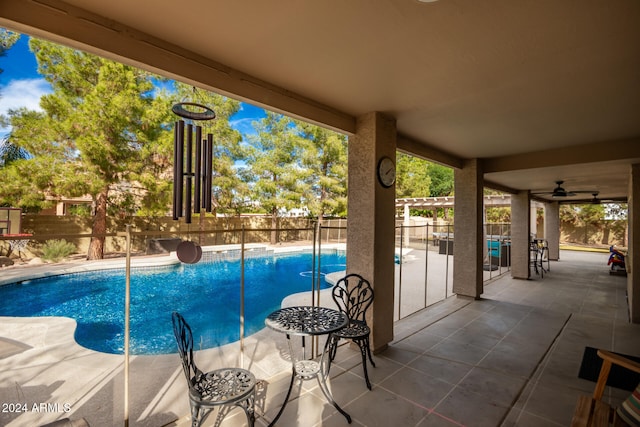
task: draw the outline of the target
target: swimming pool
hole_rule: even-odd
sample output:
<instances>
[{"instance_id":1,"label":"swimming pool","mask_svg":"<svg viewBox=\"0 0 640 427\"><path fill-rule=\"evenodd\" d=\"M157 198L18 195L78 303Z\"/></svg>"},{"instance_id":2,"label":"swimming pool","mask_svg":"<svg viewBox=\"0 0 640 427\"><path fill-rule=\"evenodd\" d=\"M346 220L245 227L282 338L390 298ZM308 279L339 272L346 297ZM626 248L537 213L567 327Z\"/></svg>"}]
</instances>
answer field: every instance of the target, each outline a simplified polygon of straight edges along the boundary
<instances>
[{"instance_id":1,"label":"swimming pool","mask_svg":"<svg viewBox=\"0 0 640 427\"><path fill-rule=\"evenodd\" d=\"M180 311L193 328L195 348L210 348L239 340L240 278L240 259L224 260L214 259L191 265L181 264L172 266L148 268L132 268L131 280L130 324L131 328L130 350L132 354L152 354L175 353L176 349L171 322L171 312ZM65 316L75 319L78 325L75 334L76 341L82 346L105 353L122 354L124 346L124 307L125 273L122 269L69 274L8 285L0 286L0 316L36 317L41 316ZM313 258L311 252L299 252L291 254L277 254L267 253L245 259L245 337L264 328L264 319L271 312L279 308L284 297L293 293L309 291L311 287ZM324 281L324 274L345 270L346 262L344 251L332 250L321 255L322 287L330 286Z\"/></svg>"}]
</instances>

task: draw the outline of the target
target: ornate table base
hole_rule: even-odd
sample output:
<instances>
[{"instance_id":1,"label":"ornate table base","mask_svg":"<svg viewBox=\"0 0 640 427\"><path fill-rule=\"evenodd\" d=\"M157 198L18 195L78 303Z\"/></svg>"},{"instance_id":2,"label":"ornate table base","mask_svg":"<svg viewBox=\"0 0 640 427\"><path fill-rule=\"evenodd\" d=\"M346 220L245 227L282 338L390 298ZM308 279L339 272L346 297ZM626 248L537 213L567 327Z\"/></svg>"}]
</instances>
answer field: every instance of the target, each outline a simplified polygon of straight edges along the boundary
<instances>
[{"instance_id":1,"label":"ornate table base","mask_svg":"<svg viewBox=\"0 0 640 427\"><path fill-rule=\"evenodd\" d=\"M268 316L265 322L267 326L275 330L286 334L292 365L292 376L284 402L279 411L268 427L275 425L287 405L296 377L302 381L316 378L322 392L328 401L351 423L351 417L335 401L327 384L328 370L328 364L325 358L330 341L329 337L331 333L341 329L347 324L347 317L335 310L321 307L308 307L304 306L285 308L277 311ZM305 352L306 336L318 336L321 335L328 335L319 361L307 359ZM302 340L302 357L297 359L291 340L291 335L300 335Z\"/></svg>"}]
</instances>

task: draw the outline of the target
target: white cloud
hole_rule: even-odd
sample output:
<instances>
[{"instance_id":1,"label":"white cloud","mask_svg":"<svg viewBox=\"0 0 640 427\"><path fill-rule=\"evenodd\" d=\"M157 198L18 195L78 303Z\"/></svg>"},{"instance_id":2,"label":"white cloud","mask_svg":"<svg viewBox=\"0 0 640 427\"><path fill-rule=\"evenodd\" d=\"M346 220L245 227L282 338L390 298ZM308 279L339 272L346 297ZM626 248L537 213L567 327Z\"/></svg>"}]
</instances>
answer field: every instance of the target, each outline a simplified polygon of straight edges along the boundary
<instances>
[{"instance_id":1,"label":"white cloud","mask_svg":"<svg viewBox=\"0 0 640 427\"><path fill-rule=\"evenodd\" d=\"M252 123L258 118L246 117L245 118L235 119L231 119L229 123L230 127L234 129L239 131L244 136L254 134L256 134L256 130L253 128Z\"/></svg>"},{"instance_id":2,"label":"white cloud","mask_svg":"<svg viewBox=\"0 0 640 427\"><path fill-rule=\"evenodd\" d=\"M26 79L22 80L11 80L7 86L0 86L0 115L6 115L9 110L25 107L31 110L41 110L39 104L41 96L52 92L50 85L43 79ZM7 128L0 128L0 134L5 134L11 130Z\"/></svg>"}]
</instances>

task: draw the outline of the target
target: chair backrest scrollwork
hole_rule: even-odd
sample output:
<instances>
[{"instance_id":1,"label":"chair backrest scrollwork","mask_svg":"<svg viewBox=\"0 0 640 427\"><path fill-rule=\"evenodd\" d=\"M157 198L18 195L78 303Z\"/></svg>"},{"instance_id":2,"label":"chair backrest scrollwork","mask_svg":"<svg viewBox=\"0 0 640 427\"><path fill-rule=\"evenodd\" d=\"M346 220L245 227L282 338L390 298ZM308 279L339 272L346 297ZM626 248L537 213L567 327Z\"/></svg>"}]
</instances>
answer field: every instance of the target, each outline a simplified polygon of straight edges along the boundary
<instances>
[{"instance_id":1,"label":"chair backrest scrollwork","mask_svg":"<svg viewBox=\"0 0 640 427\"><path fill-rule=\"evenodd\" d=\"M190 387L191 387L203 373L196 366L193 355L193 335L190 327L182 315L173 311L172 316L173 329L182 363L185 376Z\"/></svg>"},{"instance_id":2,"label":"chair backrest scrollwork","mask_svg":"<svg viewBox=\"0 0 640 427\"><path fill-rule=\"evenodd\" d=\"M366 323L365 312L373 302L374 296L374 291L369 282L360 275L351 273L347 275L339 280L334 287L332 291L332 296L340 311L346 314L350 320L356 320Z\"/></svg>"}]
</instances>

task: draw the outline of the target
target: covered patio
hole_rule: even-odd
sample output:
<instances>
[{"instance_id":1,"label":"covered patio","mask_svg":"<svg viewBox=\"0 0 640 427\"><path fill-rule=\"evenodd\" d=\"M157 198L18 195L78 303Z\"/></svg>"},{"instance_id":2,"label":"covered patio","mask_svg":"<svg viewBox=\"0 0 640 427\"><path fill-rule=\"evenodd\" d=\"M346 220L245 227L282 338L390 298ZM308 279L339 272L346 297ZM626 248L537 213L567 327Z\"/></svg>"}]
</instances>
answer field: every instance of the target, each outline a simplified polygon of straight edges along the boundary
<instances>
[{"instance_id":1,"label":"covered patio","mask_svg":"<svg viewBox=\"0 0 640 427\"><path fill-rule=\"evenodd\" d=\"M549 385L563 378L563 363L578 363L585 345L604 346L613 351L640 354L637 325L640 321L640 257L634 256L640 242L640 122L636 114L640 109L640 3L634 0L509 2L500 0L442 0L430 3L416 0L303 2L289 0L248 4L236 1L186 2L68 0L0 1L0 25L82 49L348 134L349 138L349 223L347 238L347 269L370 279L377 295L371 314L372 343L381 365L373 372L374 392L367 392L358 379L358 367L335 373L334 383L346 383L334 392L360 425L373 425L390 415L396 424L417 425L475 424L556 425L565 425L576 393L588 385L565 376L562 388ZM379 166L384 157L394 161L398 150L455 168L455 253L452 291L459 296L394 325L394 186L382 185ZM559 251L559 203L589 201L595 192L600 199L627 201L629 218L627 278L608 277L604 260L586 262ZM511 276L484 286L483 190L485 186L511 193ZM529 261L533 199L545 204L545 232L551 260L562 259L542 282L531 276ZM305 425L343 423L326 408L300 411L321 418L288 420L292 424ZM444 379L432 375L448 371L432 365L442 361L461 370ZM504 382L505 394L490 393L484 388L498 377ZM255 373L277 388L276 371ZM150 411L133 416L142 426L148 419L160 424ZM550 193L558 180L568 191L556 198ZM173 395L176 389L156 384L151 389ZM314 405L314 389L297 402ZM105 377L115 396L122 386ZM273 404L267 394L265 419ZM174 413L180 417L188 411L185 406ZM476 381L487 373L492 381ZM425 384L443 381L442 388ZM410 380L418 373L425 381ZM589 192L572 196L572 190ZM168 367L154 364L162 373ZM462 408L476 408L470 415Z\"/></svg>"},{"instance_id":2,"label":"covered patio","mask_svg":"<svg viewBox=\"0 0 640 427\"><path fill-rule=\"evenodd\" d=\"M568 426L579 393L591 393L595 383L577 377L585 347L605 348L625 354L640 354L640 326L629 324L625 298L625 278L607 274L606 254L562 251L562 261L551 263L552 272L543 279L523 281L504 275L487 285L483 299L452 297L394 324L394 339L386 350L375 356L376 368L369 369L373 390L366 390L358 351L342 345L331 372L334 397L352 417L355 426L457 426ZM78 346L73 339L74 321L60 318L30 319L13 318L2 321L0 336L13 336L14 342L2 341L0 365L3 401L16 393L30 402L71 403L72 413L56 412L0 414L1 424L9 426L37 425L67 416L74 418L84 417L93 425L119 425L122 411L122 356L97 353ZM131 363L131 424L138 426L190 426L185 384L177 354L157 356L133 356ZM289 381L290 369L284 337L266 330L247 339L244 364L260 379L257 407L259 427L268 425L282 403ZM306 382L300 390L296 389L278 425L347 426L345 419L324 400L315 382ZM238 344L198 352L197 361L205 369L238 363ZM223 426L245 425L246 419L238 409L225 418ZM621 390L607 389L607 398L616 403L626 395ZM215 426L215 416L204 425Z\"/></svg>"}]
</instances>

